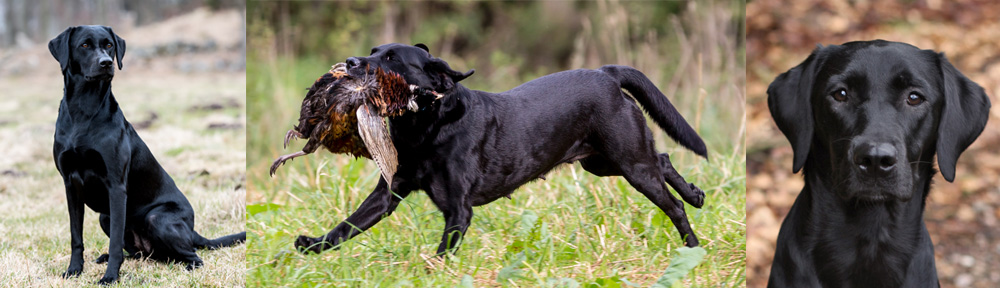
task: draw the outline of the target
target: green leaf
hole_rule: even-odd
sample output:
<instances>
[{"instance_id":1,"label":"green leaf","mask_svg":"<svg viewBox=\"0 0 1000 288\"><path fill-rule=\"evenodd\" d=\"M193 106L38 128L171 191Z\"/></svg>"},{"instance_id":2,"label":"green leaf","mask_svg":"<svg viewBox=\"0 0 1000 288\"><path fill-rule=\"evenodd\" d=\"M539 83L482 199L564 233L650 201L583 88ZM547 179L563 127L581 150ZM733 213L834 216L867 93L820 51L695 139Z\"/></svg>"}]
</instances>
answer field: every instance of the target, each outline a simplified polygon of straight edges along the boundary
<instances>
[{"instance_id":1,"label":"green leaf","mask_svg":"<svg viewBox=\"0 0 1000 288\"><path fill-rule=\"evenodd\" d=\"M515 279L524 278L520 275L525 272L519 268L522 266L524 261L526 261L526 257L524 252L519 252L511 262L500 270L497 277L497 282L503 283L507 283L508 280Z\"/></svg>"},{"instance_id":2,"label":"green leaf","mask_svg":"<svg viewBox=\"0 0 1000 288\"><path fill-rule=\"evenodd\" d=\"M611 276L613 277L601 278L596 279L586 287L590 288L621 288L622 286L621 282L618 276Z\"/></svg>"},{"instance_id":3,"label":"green leaf","mask_svg":"<svg viewBox=\"0 0 1000 288\"><path fill-rule=\"evenodd\" d=\"M519 253L525 250L527 244L522 240L520 239L515 239L511 244L507 245L506 249L507 253Z\"/></svg>"},{"instance_id":4,"label":"green leaf","mask_svg":"<svg viewBox=\"0 0 1000 288\"><path fill-rule=\"evenodd\" d=\"M459 284L455 287L460 288L474 288L474 286L473 277L469 275L463 275L461 280Z\"/></svg>"},{"instance_id":5,"label":"green leaf","mask_svg":"<svg viewBox=\"0 0 1000 288\"><path fill-rule=\"evenodd\" d=\"M706 252L704 248L698 247L688 248L690 247L682 247L675 250L675 254L672 258L670 263L665 272L651 288L670 288L677 282L685 277L690 271L703 262Z\"/></svg>"},{"instance_id":6,"label":"green leaf","mask_svg":"<svg viewBox=\"0 0 1000 288\"><path fill-rule=\"evenodd\" d=\"M556 288L577 288L581 285L575 280L571 278L548 278L546 281L546 286Z\"/></svg>"},{"instance_id":7,"label":"green leaf","mask_svg":"<svg viewBox=\"0 0 1000 288\"><path fill-rule=\"evenodd\" d=\"M259 213L277 209L282 207L283 205L271 203L262 203L260 204L254 204L246 206L247 213L251 216L255 215Z\"/></svg>"},{"instance_id":8,"label":"green leaf","mask_svg":"<svg viewBox=\"0 0 1000 288\"><path fill-rule=\"evenodd\" d=\"M539 219L536 213L530 210L525 210L522 215L520 225L519 236L529 236L534 229Z\"/></svg>"}]
</instances>

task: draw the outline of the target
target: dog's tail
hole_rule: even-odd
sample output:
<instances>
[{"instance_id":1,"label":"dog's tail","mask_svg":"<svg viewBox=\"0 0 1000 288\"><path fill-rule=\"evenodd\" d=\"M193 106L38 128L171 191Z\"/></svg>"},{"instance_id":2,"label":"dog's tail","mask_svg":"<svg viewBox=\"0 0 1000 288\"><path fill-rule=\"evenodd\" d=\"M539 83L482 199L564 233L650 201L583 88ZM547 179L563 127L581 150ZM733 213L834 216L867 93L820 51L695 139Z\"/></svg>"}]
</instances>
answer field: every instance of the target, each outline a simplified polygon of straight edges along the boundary
<instances>
[{"instance_id":1,"label":"dog's tail","mask_svg":"<svg viewBox=\"0 0 1000 288\"><path fill-rule=\"evenodd\" d=\"M621 87L630 93L641 105L656 123L675 141L699 155L707 159L707 149L702 139L690 126L669 101L665 95L641 72L631 67L615 65L607 65L598 69L620 82Z\"/></svg>"},{"instance_id":2,"label":"dog's tail","mask_svg":"<svg viewBox=\"0 0 1000 288\"><path fill-rule=\"evenodd\" d=\"M234 245L245 242L246 238L246 232L242 232L229 235L221 237L214 239L208 239L195 232L196 237L195 242L196 248L200 249L204 249L206 248L212 250L223 247L233 246Z\"/></svg>"}]
</instances>

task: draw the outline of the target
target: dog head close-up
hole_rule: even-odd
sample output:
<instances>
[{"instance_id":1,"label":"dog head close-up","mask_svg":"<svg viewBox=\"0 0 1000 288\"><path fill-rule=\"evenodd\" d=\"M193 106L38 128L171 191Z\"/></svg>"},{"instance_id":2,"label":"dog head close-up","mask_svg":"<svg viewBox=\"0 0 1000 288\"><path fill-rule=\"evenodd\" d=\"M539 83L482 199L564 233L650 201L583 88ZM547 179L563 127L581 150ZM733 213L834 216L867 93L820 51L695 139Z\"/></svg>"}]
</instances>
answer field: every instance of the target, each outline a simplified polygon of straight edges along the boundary
<instances>
[{"instance_id":1,"label":"dog head close-up","mask_svg":"<svg viewBox=\"0 0 1000 288\"><path fill-rule=\"evenodd\" d=\"M808 173L829 172L821 177L843 201L871 203L890 201L907 201L914 196L914 187L929 182L934 173L932 162L936 152L940 171L947 181L954 181L957 158L979 135L985 127L990 103L983 89L963 75L951 65L943 53L920 49L909 44L876 40L817 47L804 62L779 76L768 88L768 106L778 127L788 139L793 149L793 171Z\"/></svg>"},{"instance_id":2,"label":"dog head close-up","mask_svg":"<svg viewBox=\"0 0 1000 288\"><path fill-rule=\"evenodd\" d=\"M70 27L49 42L48 47L51 53L58 61L64 74L71 75L83 76L86 81L110 81L114 75L113 61L117 61L118 70L122 68L122 61L126 48L125 41L113 32L110 27L104 26L88 25L90 26L76 26Z\"/></svg>"},{"instance_id":3,"label":"dog head close-up","mask_svg":"<svg viewBox=\"0 0 1000 288\"><path fill-rule=\"evenodd\" d=\"M376 67L397 73L403 76L407 83L425 88L429 88L443 93L455 87L456 83L465 79L473 74L474 70L463 73L454 70L442 59L431 56L426 45L422 44L410 45L391 43L372 48L370 56L366 57L351 57L346 60L348 73L354 76L359 76L372 73Z\"/></svg>"}]
</instances>

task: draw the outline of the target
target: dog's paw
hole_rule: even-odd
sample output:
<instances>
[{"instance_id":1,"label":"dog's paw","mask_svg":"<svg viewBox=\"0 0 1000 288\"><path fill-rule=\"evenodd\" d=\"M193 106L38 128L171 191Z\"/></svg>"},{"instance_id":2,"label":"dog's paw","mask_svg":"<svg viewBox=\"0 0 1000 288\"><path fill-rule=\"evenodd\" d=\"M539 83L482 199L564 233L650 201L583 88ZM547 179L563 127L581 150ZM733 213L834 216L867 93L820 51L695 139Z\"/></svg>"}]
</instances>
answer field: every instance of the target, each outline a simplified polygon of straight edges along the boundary
<instances>
[{"instance_id":1,"label":"dog's paw","mask_svg":"<svg viewBox=\"0 0 1000 288\"><path fill-rule=\"evenodd\" d=\"M82 267L71 267L67 269L67 271L62 274L62 277L65 278L75 277L80 275L82 271Z\"/></svg>"},{"instance_id":2,"label":"dog's paw","mask_svg":"<svg viewBox=\"0 0 1000 288\"><path fill-rule=\"evenodd\" d=\"M688 183L691 194L682 193L682 198L691 205L696 208L702 208L704 203L705 195L704 191L699 188L692 183Z\"/></svg>"},{"instance_id":3,"label":"dog's paw","mask_svg":"<svg viewBox=\"0 0 1000 288\"><path fill-rule=\"evenodd\" d=\"M310 237L304 235L300 235L296 240L294 245L296 249L301 253L307 254L311 252L314 253L320 253L320 245L316 245L316 240Z\"/></svg>"},{"instance_id":4,"label":"dog's paw","mask_svg":"<svg viewBox=\"0 0 1000 288\"><path fill-rule=\"evenodd\" d=\"M196 260L187 264L186 269L187 271L191 271L195 269L199 268L203 266L203 261L200 259L196 259Z\"/></svg>"},{"instance_id":5,"label":"dog's paw","mask_svg":"<svg viewBox=\"0 0 1000 288\"><path fill-rule=\"evenodd\" d=\"M692 234L693 235L688 235L685 240L685 246L688 247L696 247L700 245L700 243L698 239Z\"/></svg>"},{"instance_id":6,"label":"dog's paw","mask_svg":"<svg viewBox=\"0 0 1000 288\"><path fill-rule=\"evenodd\" d=\"M300 252L305 254L312 253L318 254L327 249L331 248L335 250L340 247L333 247L333 245L328 242L323 241L310 237L304 235L300 235L295 242L295 248Z\"/></svg>"},{"instance_id":7,"label":"dog's paw","mask_svg":"<svg viewBox=\"0 0 1000 288\"><path fill-rule=\"evenodd\" d=\"M98 282L99 285L107 286L112 284L118 280L118 279L117 275L106 275L103 277Z\"/></svg>"},{"instance_id":8,"label":"dog's paw","mask_svg":"<svg viewBox=\"0 0 1000 288\"><path fill-rule=\"evenodd\" d=\"M95 260L95 263L100 264L105 263L107 262L109 258L109 254L104 253Z\"/></svg>"}]
</instances>

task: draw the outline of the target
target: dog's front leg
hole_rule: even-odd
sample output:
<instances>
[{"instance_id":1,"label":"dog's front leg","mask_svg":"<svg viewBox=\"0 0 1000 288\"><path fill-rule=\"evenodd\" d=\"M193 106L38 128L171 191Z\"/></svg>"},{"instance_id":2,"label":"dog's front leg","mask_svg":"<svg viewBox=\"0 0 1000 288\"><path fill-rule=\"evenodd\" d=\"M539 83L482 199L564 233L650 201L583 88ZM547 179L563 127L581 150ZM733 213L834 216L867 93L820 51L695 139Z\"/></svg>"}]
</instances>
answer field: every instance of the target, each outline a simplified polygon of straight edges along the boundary
<instances>
[{"instance_id":1,"label":"dog's front leg","mask_svg":"<svg viewBox=\"0 0 1000 288\"><path fill-rule=\"evenodd\" d=\"M124 260L123 250L124 248L124 235L126 216L126 187L125 183L113 183L108 185L108 192L110 216L109 238L108 265L105 274L98 283L105 285L115 282L119 277L120 267Z\"/></svg>"},{"instance_id":2,"label":"dog's front leg","mask_svg":"<svg viewBox=\"0 0 1000 288\"><path fill-rule=\"evenodd\" d=\"M83 271L83 258L84 246L82 237L84 214L84 203L80 195L82 187L74 187L69 179L66 180L66 192L69 215L70 215L71 243L72 254L70 264L63 276L65 278L77 276ZM82 186L82 181L79 181L81 185Z\"/></svg>"},{"instance_id":3,"label":"dog's front leg","mask_svg":"<svg viewBox=\"0 0 1000 288\"><path fill-rule=\"evenodd\" d=\"M454 253L458 247L471 222L472 214L472 205L463 199L460 201L456 201L448 208L442 209L445 219L445 228L439 248L437 250L437 255L442 256L448 253ZM447 206L438 205L443 208Z\"/></svg>"},{"instance_id":4,"label":"dog's front leg","mask_svg":"<svg viewBox=\"0 0 1000 288\"><path fill-rule=\"evenodd\" d=\"M401 200L408 195L411 191L404 190L394 193L389 190L384 178L380 178L379 183L376 187L355 212L325 235L317 238L301 235L296 239L295 246L299 252L308 252L319 253L325 250L337 247L341 243L365 231L377 223L383 218L391 214L396 208Z\"/></svg>"}]
</instances>

